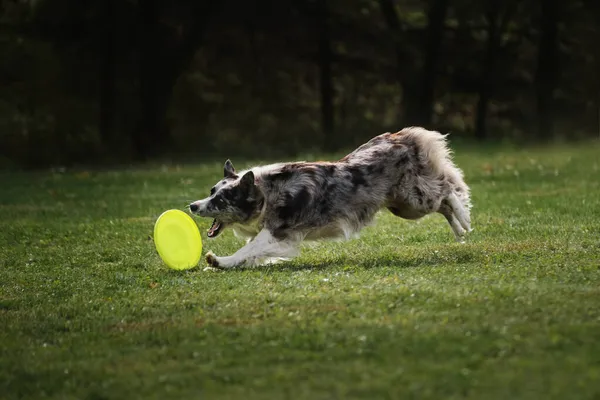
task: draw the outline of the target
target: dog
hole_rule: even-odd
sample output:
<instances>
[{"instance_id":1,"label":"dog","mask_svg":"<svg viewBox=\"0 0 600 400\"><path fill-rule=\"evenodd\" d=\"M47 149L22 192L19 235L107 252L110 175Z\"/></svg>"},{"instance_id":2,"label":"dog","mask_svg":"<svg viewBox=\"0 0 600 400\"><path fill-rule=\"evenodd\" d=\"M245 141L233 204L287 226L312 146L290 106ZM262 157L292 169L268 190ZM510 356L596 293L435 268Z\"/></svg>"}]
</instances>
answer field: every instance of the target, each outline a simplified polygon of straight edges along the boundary
<instances>
[{"instance_id":1,"label":"dog","mask_svg":"<svg viewBox=\"0 0 600 400\"><path fill-rule=\"evenodd\" d=\"M232 255L219 257L210 251L205 256L210 267L226 269L242 266L255 266L283 259L291 259L299 254L299 245L304 240L335 239L349 239L356 236L362 228L369 224L380 209L385 208L398 217L414 220L435 212L441 213L447 220L457 240L462 242L467 232L471 230L471 210L470 189L464 181L463 172L453 163L445 135L419 127L409 127L395 133L386 133L376 136L337 162L295 162L271 164L237 172L229 159L225 162L223 179L213 186L208 197L191 203L189 207L192 214L215 219L206 235L213 239L229 227L233 228L234 235L247 238L247 244Z\"/></svg>"}]
</instances>

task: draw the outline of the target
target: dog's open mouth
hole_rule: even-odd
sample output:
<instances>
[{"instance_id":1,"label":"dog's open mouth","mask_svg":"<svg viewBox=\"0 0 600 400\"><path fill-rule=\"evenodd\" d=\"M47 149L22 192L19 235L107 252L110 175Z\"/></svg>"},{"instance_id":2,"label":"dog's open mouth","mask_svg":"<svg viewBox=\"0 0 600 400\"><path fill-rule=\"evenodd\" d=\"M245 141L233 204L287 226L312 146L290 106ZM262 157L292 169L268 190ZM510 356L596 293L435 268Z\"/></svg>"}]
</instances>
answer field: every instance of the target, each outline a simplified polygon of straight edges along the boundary
<instances>
[{"instance_id":1,"label":"dog's open mouth","mask_svg":"<svg viewBox=\"0 0 600 400\"><path fill-rule=\"evenodd\" d=\"M207 236L210 238L213 238L219 235L220 232L224 226L224 224L216 219L214 219L211 226L207 232Z\"/></svg>"}]
</instances>

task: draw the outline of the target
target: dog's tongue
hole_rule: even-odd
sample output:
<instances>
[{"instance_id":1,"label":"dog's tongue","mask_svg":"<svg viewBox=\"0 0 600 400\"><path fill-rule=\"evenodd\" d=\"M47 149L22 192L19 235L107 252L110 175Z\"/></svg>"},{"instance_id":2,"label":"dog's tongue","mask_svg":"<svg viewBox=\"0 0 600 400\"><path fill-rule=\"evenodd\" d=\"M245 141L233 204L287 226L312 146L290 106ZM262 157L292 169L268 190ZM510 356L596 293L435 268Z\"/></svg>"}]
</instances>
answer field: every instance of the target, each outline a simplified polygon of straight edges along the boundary
<instances>
[{"instance_id":1,"label":"dog's tongue","mask_svg":"<svg viewBox=\"0 0 600 400\"><path fill-rule=\"evenodd\" d=\"M208 238L209 237L213 237L217 235L221 227L221 223L215 219L214 219L212 224L207 233Z\"/></svg>"}]
</instances>

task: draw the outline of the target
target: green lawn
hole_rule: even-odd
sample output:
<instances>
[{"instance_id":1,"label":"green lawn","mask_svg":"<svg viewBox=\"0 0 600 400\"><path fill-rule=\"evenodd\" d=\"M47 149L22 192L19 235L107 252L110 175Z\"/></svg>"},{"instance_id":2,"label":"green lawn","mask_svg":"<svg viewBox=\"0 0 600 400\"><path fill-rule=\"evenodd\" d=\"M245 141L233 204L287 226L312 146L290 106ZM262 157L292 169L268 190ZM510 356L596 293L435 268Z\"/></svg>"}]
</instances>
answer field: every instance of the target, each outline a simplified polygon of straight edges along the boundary
<instances>
[{"instance_id":1,"label":"green lawn","mask_svg":"<svg viewBox=\"0 0 600 400\"><path fill-rule=\"evenodd\" d=\"M222 170L222 163L115 170L0 174L0 398L109 399L289 398L300 399L360 398L593 399L600 398L600 144L591 143L542 149L481 151L464 149L455 156L473 190L473 227L466 244L455 243L450 228L440 214L414 222L398 219L386 211L379 214L375 225L364 230L359 241L306 245L296 261L255 269L204 273L201 267L180 273L165 268L155 252L151 236L155 219L166 209L183 207L191 200L204 197ZM226 256L242 245L229 231L211 242L204 237L204 249ZM211 221L197 220L203 233Z\"/></svg>"}]
</instances>

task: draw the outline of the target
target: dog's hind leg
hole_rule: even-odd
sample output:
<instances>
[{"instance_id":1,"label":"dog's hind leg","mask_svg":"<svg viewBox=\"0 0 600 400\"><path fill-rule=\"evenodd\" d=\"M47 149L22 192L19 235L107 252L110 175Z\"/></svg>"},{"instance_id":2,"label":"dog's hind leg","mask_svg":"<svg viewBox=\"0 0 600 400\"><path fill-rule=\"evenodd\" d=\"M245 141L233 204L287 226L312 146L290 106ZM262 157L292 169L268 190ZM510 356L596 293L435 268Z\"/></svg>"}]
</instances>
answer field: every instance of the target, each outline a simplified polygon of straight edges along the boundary
<instances>
[{"instance_id":1,"label":"dog's hind leg","mask_svg":"<svg viewBox=\"0 0 600 400\"><path fill-rule=\"evenodd\" d=\"M210 252L206 253L206 260L209 265L216 268L225 269L233 268L239 266L254 266L259 265L270 259L288 259L298 255L298 245L301 240L287 239L279 240L273 236L269 230L263 228L254 239L231 256L219 257Z\"/></svg>"},{"instance_id":2,"label":"dog's hind leg","mask_svg":"<svg viewBox=\"0 0 600 400\"><path fill-rule=\"evenodd\" d=\"M471 231L471 223L469 210L458 198L454 193L450 193L447 198L443 200L441 205L438 211L446 218L454 233L457 241L464 242L464 237L467 232Z\"/></svg>"},{"instance_id":3,"label":"dog's hind leg","mask_svg":"<svg viewBox=\"0 0 600 400\"><path fill-rule=\"evenodd\" d=\"M471 223L470 212L466 205L452 192L448 197L448 202L463 229L467 232L471 232Z\"/></svg>"}]
</instances>

